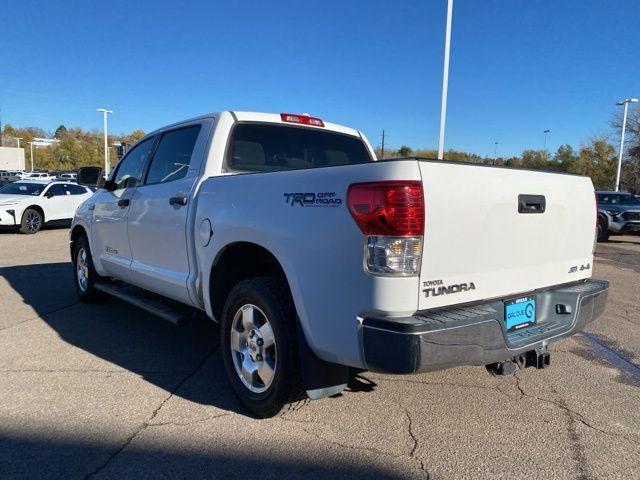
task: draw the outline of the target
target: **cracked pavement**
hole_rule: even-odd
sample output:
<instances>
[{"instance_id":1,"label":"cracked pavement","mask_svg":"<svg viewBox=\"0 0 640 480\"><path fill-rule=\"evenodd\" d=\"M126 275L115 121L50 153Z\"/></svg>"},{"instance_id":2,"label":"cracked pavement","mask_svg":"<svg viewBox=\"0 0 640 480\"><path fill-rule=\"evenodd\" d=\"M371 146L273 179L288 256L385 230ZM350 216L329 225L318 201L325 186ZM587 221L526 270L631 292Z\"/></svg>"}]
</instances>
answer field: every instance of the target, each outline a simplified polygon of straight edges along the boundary
<instances>
[{"instance_id":1,"label":"cracked pavement","mask_svg":"<svg viewBox=\"0 0 640 480\"><path fill-rule=\"evenodd\" d=\"M0 231L0 428L0 478L120 479L125 478L239 478L257 474L262 478L428 478L432 479L525 478L538 477L560 479L640 478L640 237L613 237L610 243L597 245L595 276L612 282L605 316L589 326L588 333L552 344L551 368L539 371L528 369L507 377L493 377L482 367L466 367L412 376L392 376L364 373L340 397L298 404L275 419L253 419L239 405L226 382L219 354L217 327L210 322L194 321L180 329L115 299L96 306L78 303L73 290L66 229L49 229L30 237Z\"/></svg>"}]
</instances>

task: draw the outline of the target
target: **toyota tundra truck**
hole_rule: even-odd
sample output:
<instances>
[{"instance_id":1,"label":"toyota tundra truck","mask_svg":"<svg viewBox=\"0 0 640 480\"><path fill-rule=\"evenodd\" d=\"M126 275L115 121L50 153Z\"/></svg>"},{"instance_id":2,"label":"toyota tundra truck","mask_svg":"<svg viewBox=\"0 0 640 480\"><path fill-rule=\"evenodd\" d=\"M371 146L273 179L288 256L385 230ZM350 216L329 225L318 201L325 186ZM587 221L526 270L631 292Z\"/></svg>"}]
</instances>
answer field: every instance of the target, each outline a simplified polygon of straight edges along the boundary
<instances>
[{"instance_id":1,"label":"toyota tundra truck","mask_svg":"<svg viewBox=\"0 0 640 480\"><path fill-rule=\"evenodd\" d=\"M146 135L127 153L96 193L77 210L69 238L76 290L82 301L97 301L107 294L135 304L177 324L200 311L219 324L221 356L233 390L250 411L263 418L274 415L290 402L332 396L344 389L353 373L366 370L396 374L426 372L464 365L488 366L495 373L509 373L516 368L549 366L548 344L581 331L604 310L608 282L591 279L596 226L594 189L589 177L424 159L378 160L362 132L304 114L274 114L225 111L170 125Z\"/></svg>"}]
</instances>

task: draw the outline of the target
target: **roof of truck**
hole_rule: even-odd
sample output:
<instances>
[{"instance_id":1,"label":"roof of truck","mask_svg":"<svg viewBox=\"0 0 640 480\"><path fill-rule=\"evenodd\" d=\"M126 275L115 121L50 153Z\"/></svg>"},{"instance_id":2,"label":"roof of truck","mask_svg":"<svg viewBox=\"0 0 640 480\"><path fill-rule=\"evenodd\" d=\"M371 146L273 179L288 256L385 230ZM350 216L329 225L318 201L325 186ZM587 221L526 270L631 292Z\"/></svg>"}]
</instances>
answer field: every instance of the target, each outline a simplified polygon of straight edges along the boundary
<instances>
[{"instance_id":1,"label":"roof of truck","mask_svg":"<svg viewBox=\"0 0 640 480\"><path fill-rule=\"evenodd\" d=\"M296 124L283 121L280 113L253 112L241 111L230 111L223 111L206 114L187 119L164 126L151 132L144 137L146 137L162 130L172 127L199 120L210 118L214 118L223 113L228 113L232 115L236 121L250 121L281 124L296 126ZM362 137L358 130L345 126L328 122L322 119L323 127L305 124L300 126L308 128L323 130L333 131L350 135ZM307 113L292 114L305 117L311 116ZM286 114L292 115L291 112Z\"/></svg>"}]
</instances>

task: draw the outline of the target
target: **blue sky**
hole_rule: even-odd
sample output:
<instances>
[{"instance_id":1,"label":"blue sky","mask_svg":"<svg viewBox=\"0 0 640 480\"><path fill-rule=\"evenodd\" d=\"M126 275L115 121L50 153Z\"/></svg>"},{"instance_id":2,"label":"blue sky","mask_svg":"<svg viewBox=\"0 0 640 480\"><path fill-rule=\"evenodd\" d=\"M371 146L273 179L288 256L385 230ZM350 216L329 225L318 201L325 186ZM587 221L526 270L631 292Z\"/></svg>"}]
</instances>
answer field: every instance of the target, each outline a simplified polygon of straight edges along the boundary
<instances>
[{"instance_id":1,"label":"blue sky","mask_svg":"<svg viewBox=\"0 0 640 480\"><path fill-rule=\"evenodd\" d=\"M94 109L105 105L116 111L109 130L123 133L139 127L148 131L165 124L202 113L226 109L308 113L363 130L376 146L382 129L387 130L389 146L437 147L440 105L446 0L298 1L217 1L195 2L89 1L41 2L5 0L0 21L0 105L4 122L19 126L37 125L52 130L59 124L102 129L101 117ZM587 2L582 0L455 0L454 11L446 147L493 155L494 140L499 142L498 155L518 154L525 148L543 148L543 129L551 129L548 145L552 150L567 142L575 146L595 135L608 132L617 99L640 94L640 32L637 0Z\"/></svg>"}]
</instances>

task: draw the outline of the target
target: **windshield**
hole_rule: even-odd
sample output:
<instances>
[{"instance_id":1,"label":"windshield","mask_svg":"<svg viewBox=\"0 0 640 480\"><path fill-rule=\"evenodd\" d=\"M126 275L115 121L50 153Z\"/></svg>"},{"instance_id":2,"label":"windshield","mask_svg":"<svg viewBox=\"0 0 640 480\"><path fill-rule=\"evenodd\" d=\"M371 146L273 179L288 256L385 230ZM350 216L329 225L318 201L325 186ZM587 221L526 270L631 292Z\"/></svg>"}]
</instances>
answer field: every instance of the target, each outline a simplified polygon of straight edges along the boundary
<instances>
[{"instance_id":1,"label":"windshield","mask_svg":"<svg viewBox=\"0 0 640 480\"><path fill-rule=\"evenodd\" d=\"M46 186L45 184L32 183L20 182L16 182L6 185L0 189L0 194L13 195L29 195L36 196L40 195Z\"/></svg>"},{"instance_id":2,"label":"windshield","mask_svg":"<svg viewBox=\"0 0 640 480\"><path fill-rule=\"evenodd\" d=\"M240 124L235 127L232 136L231 154L229 160L229 165L232 169L247 171L276 171L368 163L372 160L364 143L359 137L334 132L305 128L265 124Z\"/></svg>"},{"instance_id":3,"label":"windshield","mask_svg":"<svg viewBox=\"0 0 640 480\"><path fill-rule=\"evenodd\" d=\"M609 205L623 204L626 205L640 205L640 201L635 196L628 194L618 194L615 193L611 194L598 194L598 204Z\"/></svg>"}]
</instances>

